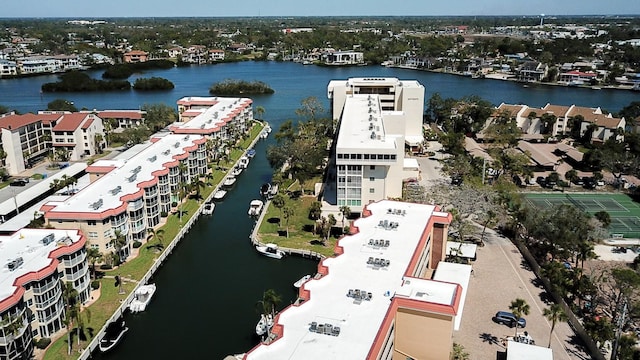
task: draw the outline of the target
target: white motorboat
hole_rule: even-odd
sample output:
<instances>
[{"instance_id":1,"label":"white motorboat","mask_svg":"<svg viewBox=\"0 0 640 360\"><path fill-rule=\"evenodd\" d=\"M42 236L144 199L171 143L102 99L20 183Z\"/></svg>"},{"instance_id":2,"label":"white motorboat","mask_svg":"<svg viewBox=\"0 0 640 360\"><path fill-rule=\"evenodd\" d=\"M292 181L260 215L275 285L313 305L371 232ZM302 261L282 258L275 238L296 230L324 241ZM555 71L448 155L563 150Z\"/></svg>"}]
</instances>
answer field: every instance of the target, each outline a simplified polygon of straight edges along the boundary
<instances>
[{"instance_id":1,"label":"white motorboat","mask_svg":"<svg viewBox=\"0 0 640 360\"><path fill-rule=\"evenodd\" d=\"M239 167L235 167L231 170L230 174L231 176L236 177L242 173L243 169Z\"/></svg>"},{"instance_id":2,"label":"white motorboat","mask_svg":"<svg viewBox=\"0 0 640 360\"><path fill-rule=\"evenodd\" d=\"M125 322L123 318L120 319L108 324L104 335L99 344L99 348L101 352L106 352L110 350L117 345L122 338L124 334L128 331L128 327L125 326Z\"/></svg>"},{"instance_id":3,"label":"white motorboat","mask_svg":"<svg viewBox=\"0 0 640 360\"><path fill-rule=\"evenodd\" d=\"M298 280L293 284L295 286L293 287L299 288L311 278L311 275L307 274Z\"/></svg>"},{"instance_id":4,"label":"white motorboat","mask_svg":"<svg viewBox=\"0 0 640 360\"><path fill-rule=\"evenodd\" d=\"M264 130L263 130L260 135L261 140L262 139L266 139L268 137L269 133L270 132L268 132Z\"/></svg>"},{"instance_id":5,"label":"white motorboat","mask_svg":"<svg viewBox=\"0 0 640 360\"><path fill-rule=\"evenodd\" d=\"M268 243L263 246L258 245L256 248L257 251L266 256L277 259L281 259L285 256L285 252L279 249L277 245L272 243Z\"/></svg>"},{"instance_id":6,"label":"white motorboat","mask_svg":"<svg viewBox=\"0 0 640 360\"><path fill-rule=\"evenodd\" d=\"M253 216L258 216L261 212L263 208L264 204L264 202L260 200L255 199L250 202L250 206L248 211L248 215Z\"/></svg>"},{"instance_id":7,"label":"white motorboat","mask_svg":"<svg viewBox=\"0 0 640 360\"><path fill-rule=\"evenodd\" d=\"M232 186L236 181L236 178L233 176L229 176L224 180L222 185L228 187Z\"/></svg>"},{"instance_id":8,"label":"white motorboat","mask_svg":"<svg viewBox=\"0 0 640 360\"><path fill-rule=\"evenodd\" d=\"M262 314L260 319L256 326L256 335L261 336L269 332L273 325L273 318L271 314Z\"/></svg>"},{"instance_id":9,"label":"white motorboat","mask_svg":"<svg viewBox=\"0 0 640 360\"><path fill-rule=\"evenodd\" d=\"M239 159L238 163L238 167L243 168L241 169L246 169L248 166L249 162L249 158L247 156L243 156Z\"/></svg>"},{"instance_id":10,"label":"white motorboat","mask_svg":"<svg viewBox=\"0 0 640 360\"><path fill-rule=\"evenodd\" d=\"M148 285L143 285L138 288L135 292L134 298L130 304L129 308L132 313L141 312L145 310L156 290L156 284L146 284Z\"/></svg>"},{"instance_id":11,"label":"white motorboat","mask_svg":"<svg viewBox=\"0 0 640 360\"><path fill-rule=\"evenodd\" d=\"M223 199L227 192L228 191L223 190L219 190L214 194L213 198L216 200L220 200Z\"/></svg>"},{"instance_id":12,"label":"white motorboat","mask_svg":"<svg viewBox=\"0 0 640 360\"><path fill-rule=\"evenodd\" d=\"M202 213L205 215L209 215L213 214L215 208L215 204L211 202L207 202L204 206L203 211Z\"/></svg>"},{"instance_id":13,"label":"white motorboat","mask_svg":"<svg viewBox=\"0 0 640 360\"><path fill-rule=\"evenodd\" d=\"M246 156L250 158L253 158L256 154L256 150L254 149L248 149L246 152Z\"/></svg>"}]
</instances>

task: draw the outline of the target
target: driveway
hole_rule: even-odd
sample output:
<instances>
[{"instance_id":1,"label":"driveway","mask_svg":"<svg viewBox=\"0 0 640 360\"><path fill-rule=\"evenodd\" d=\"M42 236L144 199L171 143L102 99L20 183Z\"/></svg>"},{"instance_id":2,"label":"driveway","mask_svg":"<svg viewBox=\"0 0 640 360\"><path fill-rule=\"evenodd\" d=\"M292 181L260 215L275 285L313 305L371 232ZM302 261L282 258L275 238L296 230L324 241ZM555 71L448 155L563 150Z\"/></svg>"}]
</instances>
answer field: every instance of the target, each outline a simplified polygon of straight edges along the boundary
<instances>
[{"instance_id":1,"label":"driveway","mask_svg":"<svg viewBox=\"0 0 640 360\"><path fill-rule=\"evenodd\" d=\"M454 333L454 341L464 346L472 360L497 359L497 352L505 352L500 339L514 335L515 329L492 322L492 318L498 310L508 310L511 301L522 297L530 307L530 314L526 316L527 324L525 329L519 329L519 333L527 330L538 346L547 347L551 325L542 314L544 309L551 304L544 301L549 298L543 288L538 286L534 273L528 269L518 249L511 241L488 228L485 237L485 246L478 248L477 259L473 264L473 271L468 290L460 330ZM590 355L574 344L575 335L567 323L558 323L554 330L551 346L555 360L591 359Z\"/></svg>"}]
</instances>

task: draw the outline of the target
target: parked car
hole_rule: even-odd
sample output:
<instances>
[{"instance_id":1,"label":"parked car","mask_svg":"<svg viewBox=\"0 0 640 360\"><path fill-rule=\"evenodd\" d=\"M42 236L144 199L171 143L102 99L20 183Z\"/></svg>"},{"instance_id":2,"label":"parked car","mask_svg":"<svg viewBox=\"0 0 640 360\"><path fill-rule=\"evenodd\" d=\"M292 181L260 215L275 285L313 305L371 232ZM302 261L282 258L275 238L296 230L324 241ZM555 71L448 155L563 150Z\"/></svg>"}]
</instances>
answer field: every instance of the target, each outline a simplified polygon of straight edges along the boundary
<instances>
[{"instance_id":1,"label":"parked car","mask_svg":"<svg viewBox=\"0 0 640 360\"><path fill-rule=\"evenodd\" d=\"M544 177L540 176L539 175L536 179L536 182L542 187L546 187L546 179Z\"/></svg>"},{"instance_id":2,"label":"parked car","mask_svg":"<svg viewBox=\"0 0 640 360\"><path fill-rule=\"evenodd\" d=\"M10 182L10 186L24 186L29 182L28 178L17 178Z\"/></svg>"},{"instance_id":3,"label":"parked car","mask_svg":"<svg viewBox=\"0 0 640 360\"><path fill-rule=\"evenodd\" d=\"M514 327L517 323L519 328L524 328L526 325L526 319L522 318L517 319L513 313L505 311L498 311L495 315L493 319L496 323L504 324L510 327Z\"/></svg>"}]
</instances>

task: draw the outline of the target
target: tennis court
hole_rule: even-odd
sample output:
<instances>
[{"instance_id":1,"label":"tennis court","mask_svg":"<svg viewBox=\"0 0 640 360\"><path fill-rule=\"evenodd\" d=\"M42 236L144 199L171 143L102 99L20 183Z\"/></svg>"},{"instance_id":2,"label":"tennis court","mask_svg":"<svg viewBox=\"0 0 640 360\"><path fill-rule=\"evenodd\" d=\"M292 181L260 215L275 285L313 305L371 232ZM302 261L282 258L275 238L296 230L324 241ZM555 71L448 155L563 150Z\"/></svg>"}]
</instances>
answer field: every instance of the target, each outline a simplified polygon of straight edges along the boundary
<instances>
[{"instance_id":1,"label":"tennis court","mask_svg":"<svg viewBox=\"0 0 640 360\"><path fill-rule=\"evenodd\" d=\"M610 236L617 237L640 238L640 206L629 197L623 194L572 194L568 193L558 194L559 193L547 194L540 193L536 194L527 194L526 197L531 204L539 208L544 209L559 205L565 204L574 206L592 215L597 212L606 211L610 215L612 222L609 228Z\"/></svg>"}]
</instances>

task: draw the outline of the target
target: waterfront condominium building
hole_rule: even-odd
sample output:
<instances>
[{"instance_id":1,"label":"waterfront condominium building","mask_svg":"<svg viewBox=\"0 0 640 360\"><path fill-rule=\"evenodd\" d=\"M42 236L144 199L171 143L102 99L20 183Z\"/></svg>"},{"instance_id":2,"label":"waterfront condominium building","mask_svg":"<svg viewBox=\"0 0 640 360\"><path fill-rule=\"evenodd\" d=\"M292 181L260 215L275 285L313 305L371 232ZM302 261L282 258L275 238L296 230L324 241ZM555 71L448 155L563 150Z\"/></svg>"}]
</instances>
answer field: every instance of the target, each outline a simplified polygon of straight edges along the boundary
<instances>
[{"instance_id":1,"label":"waterfront condominium building","mask_svg":"<svg viewBox=\"0 0 640 360\"><path fill-rule=\"evenodd\" d=\"M0 114L0 126L1 132L0 145L6 156L2 161L10 175L16 175L25 170L32 160L44 157L51 147L51 126L55 124L64 114L47 114L43 113L35 114L30 113L19 115L14 113L10 113L3 116Z\"/></svg>"},{"instance_id":2,"label":"waterfront condominium building","mask_svg":"<svg viewBox=\"0 0 640 360\"><path fill-rule=\"evenodd\" d=\"M336 256L322 260L318 266L318 273L300 287L298 300L277 315L272 328L265 340L246 354L244 358L253 360L266 359L412 359L435 360L448 359L452 346L452 333L459 329L472 266L444 262L448 228L452 215L441 211L436 206L385 200L366 205L361 218L352 223L351 234L338 240L335 250Z\"/></svg>"},{"instance_id":3,"label":"waterfront condominium building","mask_svg":"<svg viewBox=\"0 0 640 360\"><path fill-rule=\"evenodd\" d=\"M226 140L242 134L246 132L250 123L253 119L252 100L248 98L206 97L185 97L177 101L180 124L179 122L170 127L171 131L178 134L199 134L210 138Z\"/></svg>"},{"instance_id":4,"label":"waterfront condominium building","mask_svg":"<svg viewBox=\"0 0 640 360\"><path fill-rule=\"evenodd\" d=\"M417 150L423 142L422 125L424 102L424 87L416 81L403 81L393 78L354 78L344 81L330 81L328 88L328 95L332 102L333 119L338 122L338 127L334 158L335 170L329 177L330 181L326 188L326 194L335 194L335 206L348 206L357 213L368 203L389 198L400 198L402 194L402 180L410 178L417 178L419 174L417 162L413 159L405 159L405 146L412 150Z\"/></svg>"},{"instance_id":5,"label":"waterfront condominium building","mask_svg":"<svg viewBox=\"0 0 640 360\"><path fill-rule=\"evenodd\" d=\"M33 354L33 338L50 337L64 327L65 309L63 295L63 282L72 286L78 293L78 301L84 303L89 299L90 285L90 277L86 251L86 240L83 234L77 230L27 229L22 229L9 236L0 236L0 313L0 359L30 359Z\"/></svg>"},{"instance_id":6,"label":"waterfront condominium building","mask_svg":"<svg viewBox=\"0 0 640 360\"><path fill-rule=\"evenodd\" d=\"M199 135L170 134L166 133L153 138L147 146L130 159L100 160L89 166L85 171L90 174L90 185L61 203L53 201L44 204L42 208L47 224L59 229L80 229L86 234L91 247L105 254L115 250L113 239L120 235L127 241L121 250L120 256L125 259L130 253L132 241L143 241L147 236L147 229L156 227L160 223L161 217L166 216L178 200L179 183L189 183L194 179L206 174L207 166L205 138Z\"/></svg>"}]
</instances>

